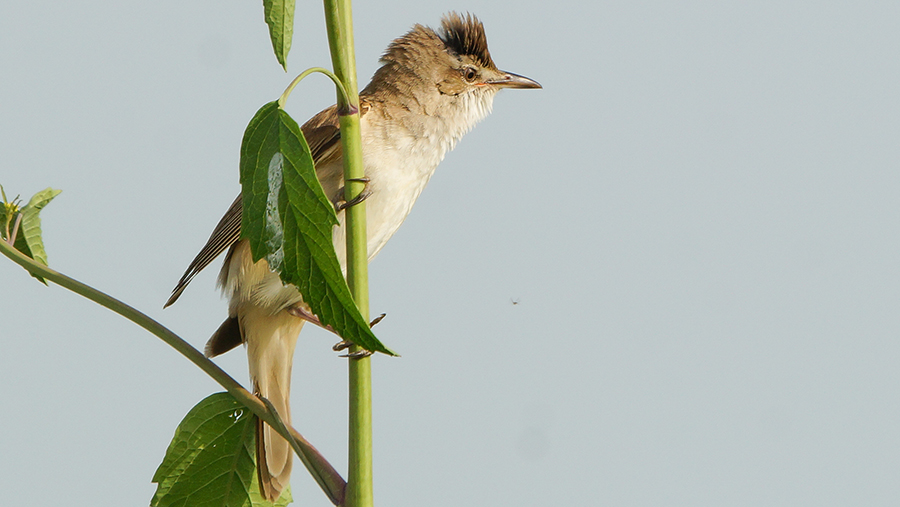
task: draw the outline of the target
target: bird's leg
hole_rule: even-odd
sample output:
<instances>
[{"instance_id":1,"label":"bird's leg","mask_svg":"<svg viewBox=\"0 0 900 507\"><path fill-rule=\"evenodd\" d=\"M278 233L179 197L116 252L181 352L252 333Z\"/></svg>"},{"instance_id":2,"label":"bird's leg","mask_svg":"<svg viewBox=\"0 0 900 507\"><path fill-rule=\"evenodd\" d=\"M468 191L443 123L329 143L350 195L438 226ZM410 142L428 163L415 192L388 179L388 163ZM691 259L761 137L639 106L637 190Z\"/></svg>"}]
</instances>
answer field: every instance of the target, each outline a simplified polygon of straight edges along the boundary
<instances>
[{"instance_id":1,"label":"bird's leg","mask_svg":"<svg viewBox=\"0 0 900 507\"><path fill-rule=\"evenodd\" d=\"M323 326L321 322L315 315L298 305L294 305L286 309L289 314L302 319L337 334L331 326ZM339 357L357 358L372 356L372 352L365 350L360 350L352 353L345 354ZM343 340L332 347L334 351L340 351L348 348L354 344L347 340ZM384 314L372 321L370 325L374 325L386 315Z\"/></svg>"},{"instance_id":2,"label":"bird's leg","mask_svg":"<svg viewBox=\"0 0 900 507\"><path fill-rule=\"evenodd\" d=\"M337 211L339 212L349 207L359 204L369 197L370 197L372 193L369 189L369 183L370 181L368 177L364 177L360 178L351 178L346 181L360 182L365 184L365 186L361 192L355 197L349 201L346 201L342 199L338 201L335 206Z\"/></svg>"},{"instance_id":3,"label":"bird's leg","mask_svg":"<svg viewBox=\"0 0 900 507\"><path fill-rule=\"evenodd\" d=\"M299 305L294 305L287 308L286 310L289 314L304 320L334 333L336 331L329 325L323 325L318 317Z\"/></svg>"}]
</instances>

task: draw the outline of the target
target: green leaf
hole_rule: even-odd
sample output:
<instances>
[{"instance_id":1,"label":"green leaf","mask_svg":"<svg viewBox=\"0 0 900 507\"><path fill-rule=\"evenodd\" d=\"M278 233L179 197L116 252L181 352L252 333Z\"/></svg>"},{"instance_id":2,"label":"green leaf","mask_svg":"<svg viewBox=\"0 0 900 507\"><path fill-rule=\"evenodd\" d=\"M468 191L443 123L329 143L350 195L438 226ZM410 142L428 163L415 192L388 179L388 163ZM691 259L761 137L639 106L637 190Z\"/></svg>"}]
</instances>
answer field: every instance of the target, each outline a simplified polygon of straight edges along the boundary
<instances>
[{"instance_id":1,"label":"green leaf","mask_svg":"<svg viewBox=\"0 0 900 507\"><path fill-rule=\"evenodd\" d=\"M261 506L285 506L292 501L290 491L287 487L276 503L267 502L260 494L256 470L255 439L256 417L227 393L217 393L206 398L192 408L179 425L168 448L164 459L151 480L159 485L151 503L151 507L187 506L232 507Z\"/></svg>"},{"instance_id":2,"label":"green leaf","mask_svg":"<svg viewBox=\"0 0 900 507\"><path fill-rule=\"evenodd\" d=\"M48 265L47 255L42 240L40 212L61 190L48 188L37 193L32 197L27 205L22 208L21 213L22 217L14 245L15 248L27 256L44 265ZM46 281L41 277L32 273L33 276L46 285Z\"/></svg>"},{"instance_id":3,"label":"green leaf","mask_svg":"<svg viewBox=\"0 0 900 507\"><path fill-rule=\"evenodd\" d=\"M8 208L5 202L0 205L0 238L4 241L8 240L6 234L7 226L11 230L14 225L13 218L17 213L10 208Z\"/></svg>"},{"instance_id":4,"label":"green leaf","mask_svg":"<svg viewBox=\"0 0 900 507\"><path fill-rule=\"evenodd\" d=\"M249 240L254 261L265 258L271 269L279 273L283 282L297 287L305 302L324 325L329 325L342 337L370 351L395 355L376 338L353 300L335 253L333 243L333 227L339 223L333 206L326 196L317 178L310 150L297 123L274 101L263 106L250 122L243 138L240 165L243 204L242 237Z\"/></svg>"},{"instance_id":5,"label":"green leaf","mask_svg":"<svg viewBox=\"0 0 900 507\"><path fill-rule=\"evenodd\" d=\"M276 57L281 66L286 70L286 60L291 46L294 21L294 12L295 4L294 0L264 0L264 5L265 19L268 26L271 40Z\"/></svg>"}]
</instances>

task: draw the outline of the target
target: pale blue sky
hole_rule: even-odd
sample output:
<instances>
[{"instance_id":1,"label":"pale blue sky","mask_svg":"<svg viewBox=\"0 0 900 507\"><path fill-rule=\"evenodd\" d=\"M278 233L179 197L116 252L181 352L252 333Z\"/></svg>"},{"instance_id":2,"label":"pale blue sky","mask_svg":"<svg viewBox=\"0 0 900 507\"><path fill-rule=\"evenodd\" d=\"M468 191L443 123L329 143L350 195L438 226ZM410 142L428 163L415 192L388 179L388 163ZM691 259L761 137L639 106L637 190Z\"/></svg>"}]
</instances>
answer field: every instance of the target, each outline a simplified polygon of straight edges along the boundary
<instances>
[{"instance_id":1,"label":"pale blue sky","mask_svg":"<svg viewBox=\"0 0 900 507\"><path fill-rule=\"evenodd\" d=\"M357 2L355 13L360 83L366 83L387 43L417 22L435 26L446 10L471 10L484 20L496 64L542 82L544 90L501 92L490 115L446 158L406 223L370 267L372 313L388 312L378 336L403 358L375 357L375 502L382 507L544 505L693 506L896 505L900 499L900 320L898 316L900 153L900 5L896 2L472 2L428 2ZM161 310L170 290L236 194L239 139L252 114L308 66L328 66L321 4L300 5L288 75L278 68L263 24L261 2L4 2L0 8L0 184L25 198L49 185L64 191L42 214L50 266L130 302L201 348L227 311L213 284L219 261L195 280L175 307ZM180 419L200 398L221 389L168 346L122 319L58 287L44 288L11 262L0 262L0 380L7 393L0 423L0 499L2 505L147 505L156 487L149 482ZM294 359L293 424L342 470L346 469L346 365L330 349L334 336L306 328ZM334 101L330 82L313 76L292 95L288 109L300 122ZM301 465L292 479L297 506L330 505ZM244 351L237 350L217 361L243 383L247 379Z\"/></svg>"}]
</instances>

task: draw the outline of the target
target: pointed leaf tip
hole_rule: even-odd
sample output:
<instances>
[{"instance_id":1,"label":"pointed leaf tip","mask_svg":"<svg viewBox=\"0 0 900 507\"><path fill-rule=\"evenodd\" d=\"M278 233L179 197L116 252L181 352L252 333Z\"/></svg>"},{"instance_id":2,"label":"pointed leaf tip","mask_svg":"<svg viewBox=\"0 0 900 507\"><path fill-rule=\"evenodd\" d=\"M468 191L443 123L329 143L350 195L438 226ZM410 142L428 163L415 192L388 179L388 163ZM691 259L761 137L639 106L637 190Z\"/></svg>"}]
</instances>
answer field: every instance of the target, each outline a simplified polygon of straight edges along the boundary
<instances>
[{"instance_id":1,"label":"pointed leaf tip","mask_svg":"<svg viewBox=\"0 0 900 507\"><path fill-rule=\"evenodd\" d=\"M264 4L265 20L269 28L270 37L276 57L280 65L286 70L286 60L291 47L294 21L294 12L295 4L294 0L264 0Z\"/></svg>"}]
</instances>

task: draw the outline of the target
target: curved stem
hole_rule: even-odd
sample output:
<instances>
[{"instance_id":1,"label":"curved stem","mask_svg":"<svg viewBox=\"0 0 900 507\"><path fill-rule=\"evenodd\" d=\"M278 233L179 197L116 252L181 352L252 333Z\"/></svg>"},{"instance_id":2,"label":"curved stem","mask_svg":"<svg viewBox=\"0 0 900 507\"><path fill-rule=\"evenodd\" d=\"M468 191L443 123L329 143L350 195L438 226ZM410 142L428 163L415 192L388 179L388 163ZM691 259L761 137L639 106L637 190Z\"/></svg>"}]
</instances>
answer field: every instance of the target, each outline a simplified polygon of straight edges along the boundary
<instances>
[{"instance_id":1,"label":"curved stem","mask_svg":"<svg viewBox=\"0 0 900 507\"><path fill-rule=\"evenodd\" d=\"M295 78L289 85L280 97L278 101L279 108L283 109L288 97L301 80L313 73L320 73L329 77L337 87L339 95L339 106L344 109L352 103L343 84L339 78L333 73L325 68L317 67L313 67L304 71Z\"/></svg>"},{"instance_id":2,"label":"curved stem","mask_svg":"<svg viewBox=\"0 0 900 507\"><path fill-rule=\"evenodd\" d=\"M0 241L0 252L31 273L38 275L90 300L128 319L161 339L199 367L223 387L236 399L260 418L275 428L292 446L300 459L335 505L342 505L346 484L339 474L312 445L293 428L278 424L282 420L267 409L266 405L195 348L163 325L138 310L115 298L39 263L26 256L4 241Z\"/></svg>"}]
</instances>

